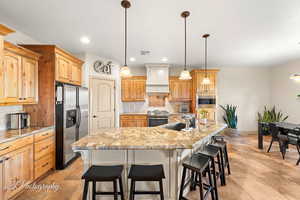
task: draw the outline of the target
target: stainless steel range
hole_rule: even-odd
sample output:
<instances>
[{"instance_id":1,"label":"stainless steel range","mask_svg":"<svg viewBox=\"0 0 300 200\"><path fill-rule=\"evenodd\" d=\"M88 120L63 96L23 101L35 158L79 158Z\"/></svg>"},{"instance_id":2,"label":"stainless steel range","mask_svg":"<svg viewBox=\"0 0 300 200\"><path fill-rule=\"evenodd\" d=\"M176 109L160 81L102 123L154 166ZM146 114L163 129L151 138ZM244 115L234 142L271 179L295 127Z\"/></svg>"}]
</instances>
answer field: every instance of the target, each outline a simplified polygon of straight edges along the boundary
<instances>
[{"instance_id":1,"label":"stainless steel range","mask_svg":"<svg viewBox=\"0 0 300 200\"><path fill-rule=\"evenodd\" d=\"M147 112L148 118L148 126L151 127L159 126L165 124L169 123L168 122L168 118L170 114L168 111L154 110L153 111L149 111Z\"/></svg>"}]
</instances>

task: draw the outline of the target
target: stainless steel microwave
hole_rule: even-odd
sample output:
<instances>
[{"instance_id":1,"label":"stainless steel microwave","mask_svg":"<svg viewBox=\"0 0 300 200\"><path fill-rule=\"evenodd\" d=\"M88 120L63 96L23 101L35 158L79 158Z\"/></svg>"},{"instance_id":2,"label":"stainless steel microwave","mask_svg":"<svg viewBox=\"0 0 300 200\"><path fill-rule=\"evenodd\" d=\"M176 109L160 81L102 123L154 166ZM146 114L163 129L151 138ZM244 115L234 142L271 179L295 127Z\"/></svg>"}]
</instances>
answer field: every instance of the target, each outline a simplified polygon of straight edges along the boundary
<instances>
[{"instance_id":1,"label":"stainless steel microwave","mask_svg":"<svg viewBox=\"0 0 300 200\"><path fill-rule=\"evenodd\" d=\"M198 97L197 100L198 105L216 105L216 98L214 97Z\"/></svg>"}]
</instances>

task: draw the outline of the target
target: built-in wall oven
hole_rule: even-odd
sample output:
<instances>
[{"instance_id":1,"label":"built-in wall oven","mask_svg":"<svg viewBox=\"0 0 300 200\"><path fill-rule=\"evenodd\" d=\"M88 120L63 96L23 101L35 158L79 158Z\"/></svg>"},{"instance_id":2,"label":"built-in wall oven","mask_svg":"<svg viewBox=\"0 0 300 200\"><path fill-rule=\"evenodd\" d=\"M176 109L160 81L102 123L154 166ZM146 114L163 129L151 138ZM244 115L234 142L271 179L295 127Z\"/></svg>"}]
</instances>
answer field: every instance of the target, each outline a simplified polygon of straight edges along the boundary
<instances>
[{"instance_id":1,"label":"built-in wall oven","mask_svg":"<svg viewBox=\"0 0 300 200\"><path fill-rule=\"evenodd\" d=\"M168 120L169 114L167 111L154 110L152 111L148 111L147 116L148 114L148 126L151 127L159 126L161 125L168 124Z\"/></svg>"},{"instance_id":2,"label":"built-in wall oven","mask_svg":"<svg viewBox=\"0 0 300 200\"><path fill-rule=\"evenodd\" d=\"M216 97L214 96L199 96L198 95L197 100L198 107L200 107L204 105L216 105Z\"/></svg>"},{"instance_id":3,"label":"built-in wall oven","mask_svg":"<svg viewBox=\"0 0 300 200\"><path fill-rule=\"evenodd\" d=\"M151 127L159 126L161 125L168 124L168 117L148 117L148 126Z\"/></svg>"}]
</instances>

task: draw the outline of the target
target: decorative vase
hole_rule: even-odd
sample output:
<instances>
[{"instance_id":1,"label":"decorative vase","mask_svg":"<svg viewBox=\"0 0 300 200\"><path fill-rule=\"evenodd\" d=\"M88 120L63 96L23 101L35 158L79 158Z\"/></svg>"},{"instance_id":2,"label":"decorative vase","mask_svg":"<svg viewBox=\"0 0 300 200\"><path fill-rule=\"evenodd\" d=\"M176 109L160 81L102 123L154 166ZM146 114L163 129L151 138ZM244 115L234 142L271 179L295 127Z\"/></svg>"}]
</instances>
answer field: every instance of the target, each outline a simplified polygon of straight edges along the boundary
<instances>
[{"instance_id":1,"label":"decorative vase","mask_svg":"<svg viewBox=\"0 0 300 200\"><path fill-rule=\"evenodd\" d=\"M236 129L231 128L227 128L225 131L226 134L235 135L239 135L239 131Z\"/></svg>"}]
</instances>

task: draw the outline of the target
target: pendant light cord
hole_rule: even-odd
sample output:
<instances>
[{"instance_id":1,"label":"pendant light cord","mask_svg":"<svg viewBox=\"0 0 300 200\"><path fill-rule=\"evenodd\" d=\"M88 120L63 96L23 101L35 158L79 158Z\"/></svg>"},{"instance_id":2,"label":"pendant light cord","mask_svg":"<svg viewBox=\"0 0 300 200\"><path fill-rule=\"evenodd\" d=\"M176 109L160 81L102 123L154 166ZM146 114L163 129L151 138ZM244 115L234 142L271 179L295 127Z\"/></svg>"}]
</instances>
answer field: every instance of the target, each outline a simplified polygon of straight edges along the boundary
<instances>
[{"instance_id":1,"label":"pendant light cord","mask_svg":"<svg viewBox=\"0 0 300 200\"><path fill-rule=\"evenodd\" d=\"M205 39L205 76L207 79L207 36Z\"/></svg>"},{"instance_id":2,"label":"pendant light cord","mask_svg":"<svg viewBox=\"0 0 300 200\"><path fill-rule=\"evenodd\" d=\"M127 66L127 8L125 8L125 57L124 55L125 62L124 60L125 65L123 66Z\"/></svg>"},{"instance_id":3,"label":"pendant light cord","mask_svg":"<svg viewBox=\"0 0 300 200\"><path fill-rule=\"evenodd\" d=\"M186 17L184 18L185 28L185 61L184 70L187 70L186 64L187 56L187 34L186 21Z\"/></svg>"}]
</instances>

